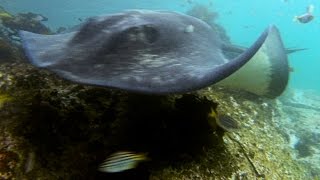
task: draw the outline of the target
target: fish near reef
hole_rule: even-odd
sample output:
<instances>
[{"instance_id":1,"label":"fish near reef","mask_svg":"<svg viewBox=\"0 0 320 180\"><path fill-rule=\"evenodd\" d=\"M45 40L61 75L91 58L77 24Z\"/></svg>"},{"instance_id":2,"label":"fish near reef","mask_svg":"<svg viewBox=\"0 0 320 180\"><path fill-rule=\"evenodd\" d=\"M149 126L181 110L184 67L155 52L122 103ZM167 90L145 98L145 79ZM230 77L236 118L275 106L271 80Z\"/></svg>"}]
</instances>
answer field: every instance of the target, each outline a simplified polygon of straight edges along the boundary
<instances>
[{"instance_id":1,"label":"fish near reef","mask_svg":"<svg viewBox=\"0 0 320 180\"><path fill-rule=\"evenodd\" d=\"M207 24L199 19L180 13L168 11L136 10L129 10L119 13L90 18L78 29L73 32L53 35L42 35L24 31L20 31L24 49L30 62L40 68L45 68L68 80L79 83L101 86L148 94L158 94L181 93L201 89L222 80L235 72L252 58L270 35L277 33L276 27L270 26L265 30L251 47L238 56L232 59L227 59L222 52L222 44L218 34Z\"/></svg>"},{"instance_id":2,"label":"fish near reef","mask_svg":"<svg viewBox=\"0 0 320 180\"><path fill-rule=\"evenodd\" d=\"M219 115L219 116L216 121L216 122L219 126L220 127L226 131L230 132L238 130L240 127L237 121L232 118L231 116L225 115Z\"/></svg>"},{"instance_id":3,"label":"fish near reef","mask_svg":"<svg viewBox=\"0 0 320 180\"><path fill-rule=\"evenodd\" d=\"M236 121L231 117L227 115L223 115L219 114L213 109L211 109L210 113L208 115L208 121L209 125L215 129L217 126L221 128L225 131L230 132L238 130L240 127L237 121Z\"/></svg>"},{"instance_id":4,"label":"fish near reef","mask_svg":"<svg viewBox=\"0 0 320 180\"><path fill-rule=\"evenodd\" d=\"M99 170L103 172L111 173L115 173L120 172L131 169L136 168L140 162L149 160L149 159L146 154L140 153L136 153L128 151L120 151L112 154L100 165Z\"/></svg>"}]
</instances>

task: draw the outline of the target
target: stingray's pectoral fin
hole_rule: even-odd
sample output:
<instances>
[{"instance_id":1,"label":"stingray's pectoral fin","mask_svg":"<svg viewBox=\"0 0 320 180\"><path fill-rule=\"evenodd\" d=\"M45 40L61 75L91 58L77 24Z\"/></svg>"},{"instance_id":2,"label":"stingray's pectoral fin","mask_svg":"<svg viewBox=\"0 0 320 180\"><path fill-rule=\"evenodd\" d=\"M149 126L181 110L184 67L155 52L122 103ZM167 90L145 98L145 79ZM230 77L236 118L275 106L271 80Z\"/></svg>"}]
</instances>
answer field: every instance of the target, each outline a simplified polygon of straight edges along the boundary
<instances>
[{"instance_id":1,"label":"stingray's pectoral fin","mask_svg":"<svg viewBox=\"0 0 320 180\"><path fill-rule=\"evenodd\" d=\"M55 62L61 59L62 59L66 48L67 42L73 37L74 33L69 33L53 35L45 35L37 34L25 31L19 31L19 34L22 40L22 44L28 57L28 58L35 66L40 67L47 67L51 65L57 63Z\"/></svg>"},{"instance_id":2,"label":"stingray's pectoral fin","mask_svg":"<svg viewBox=\"0 0 320 180\"><path fill-rule=\"evenodd\" d=\"M270 98L274 98L280 95L285 89L288 83L289 69L286 51L282 42L279 32L276 27L272 26L268 30L268 34L263 44L255 54L249 61L233 74L219 82L218 85L228 86L234 88L242 89L261 96L265 96ZM246 52L242 53L245 54Z\"/></svg>"}]
</instances>

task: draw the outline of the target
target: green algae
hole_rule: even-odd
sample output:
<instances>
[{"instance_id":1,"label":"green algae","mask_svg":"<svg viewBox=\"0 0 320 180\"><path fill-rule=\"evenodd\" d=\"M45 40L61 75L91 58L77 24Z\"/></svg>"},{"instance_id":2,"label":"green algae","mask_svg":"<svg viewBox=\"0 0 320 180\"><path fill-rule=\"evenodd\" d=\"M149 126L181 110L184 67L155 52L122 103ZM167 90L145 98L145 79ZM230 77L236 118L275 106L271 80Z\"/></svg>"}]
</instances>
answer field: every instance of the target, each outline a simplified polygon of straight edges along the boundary
<instances>
[{"instance_id":1,"label":"green algae","mask_svg":"<svg viewBox=\"0 0 320 180\"><path fill-rule=\"evenodd\" d=\"M10 101L10 99L11 99L9 95L0 93L0 110L6 102Z\"/></svg>"}]
</instances>

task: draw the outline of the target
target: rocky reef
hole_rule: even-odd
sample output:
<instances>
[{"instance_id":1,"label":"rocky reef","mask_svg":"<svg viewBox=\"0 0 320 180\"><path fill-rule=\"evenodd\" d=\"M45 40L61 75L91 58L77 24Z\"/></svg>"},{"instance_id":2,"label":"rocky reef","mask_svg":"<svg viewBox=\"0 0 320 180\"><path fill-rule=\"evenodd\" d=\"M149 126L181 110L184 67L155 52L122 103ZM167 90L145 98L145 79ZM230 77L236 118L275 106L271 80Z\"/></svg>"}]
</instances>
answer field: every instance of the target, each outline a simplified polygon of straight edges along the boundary
<instances>
[{"instance_id":1,"label":"rocky reef","mask_svg":"<svg viewBox=\"0 0 320 180\"><path fill-rule=\"evenodd\" d=\"M290 146L293 150L293 157L299 161L304 163L311 169L311 173L314 179L320 179L320 166L319 168L320 160L320 145L319 141L320 135L320 124L319 120L320 116L320 95L318 91L312 90L307 90L289 89L284 96L280 98L278 102L277 101L279 111L284 118L279 124L280 129L282 130L288 141Z\"/></svg>"},{"instance_id":2,"label":"rocky reef","mask_svg":"<svg viewBox=\"0 0 320 180\"><path fill-rule=\"evenodd\" d=\"M0 114L1 118L0 127L0 179L101 179L105 178L118 179L129 177L136 177L140 179L252 179L256 178L267 179L302 179L309 178L311 173L304 164L294 159L291 155L295 151L288 145L288 139L280 129L278 124L283 118L276 101L266 99L242 92L233 91L219 87L211 87L197 92L179 95L157 96L134 94L121 91L75 84L64 81L45 71L35 69L28 64L18 63L2 63L0 67ZM152 160L141 164L138 168L119 174L107 174L96 171L98 166L110 153L120 150L127 150L139 152L148 152ZM218 112L232 117L239 123L241 128L235 132L225 132L217 126L210 126L208 122L208 114L212 108Z\"/></svg>"},{"instance_id":3,"label":"rocky reef","mask_svg":"<svg viewBox=\"0 0 320 180\"><path fill-rule=\"evenodd\" d=\"M48 19L40 14L28 12L29 13L19 13L14 15L8 12L2 7L0 5L0 62L6 62L10 61L10 62L19 60L23 56L20 50L21 46L20 38L18 32L19 30L23 30L43 34L52 34L51 30L42 23L42 21L46 21Z\"/></svg>"}]
</instances>

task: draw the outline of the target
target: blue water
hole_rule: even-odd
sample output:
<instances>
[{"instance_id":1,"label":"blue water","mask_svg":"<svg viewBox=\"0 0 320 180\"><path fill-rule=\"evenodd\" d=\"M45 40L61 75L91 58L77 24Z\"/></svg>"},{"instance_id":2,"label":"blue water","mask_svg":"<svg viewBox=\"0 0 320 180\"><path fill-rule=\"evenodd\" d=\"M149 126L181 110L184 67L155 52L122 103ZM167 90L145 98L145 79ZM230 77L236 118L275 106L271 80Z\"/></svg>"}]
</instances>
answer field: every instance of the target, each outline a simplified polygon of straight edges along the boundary
<instances>
[{"instance_id":1,"label":"blue water","mask_svg":"<svg viewBox=\"0 0 320 180\"><path fill-rule=\"evenodd\" d=\"M23 12L30 12L39 13L49 18L49 21L45 23L52 29L56 29L61 26L68 27L79 23L79 18L84 19L87 17L116 12L125 9L139 8L172 10L184 12L197 3L208 5L209 8L219 13L218 23L224 26L232 40L236 44L245 45L249 46L268 24L275 24L280 30L285 46L288 47L307 48L309 50L293 54L289 56L290 64L295 70L290 76L289 87L300 89L313 89L320 92L320 56L320 51L318 50L320 39L320 24L318 16L320 15L320 2L316 0L270 0L266 1L248 0L243 0L239 1L233 0L172 0L92 0L60 0L48 1L30 0L26 1L22 0L0 0L0 4L10 12L14 13ZM293 16L303 14L306 8L309 4L313 4L315 8L314 14L316 19L307 24L301 24L293 21Z\"/></svg>"}]
</instances>

